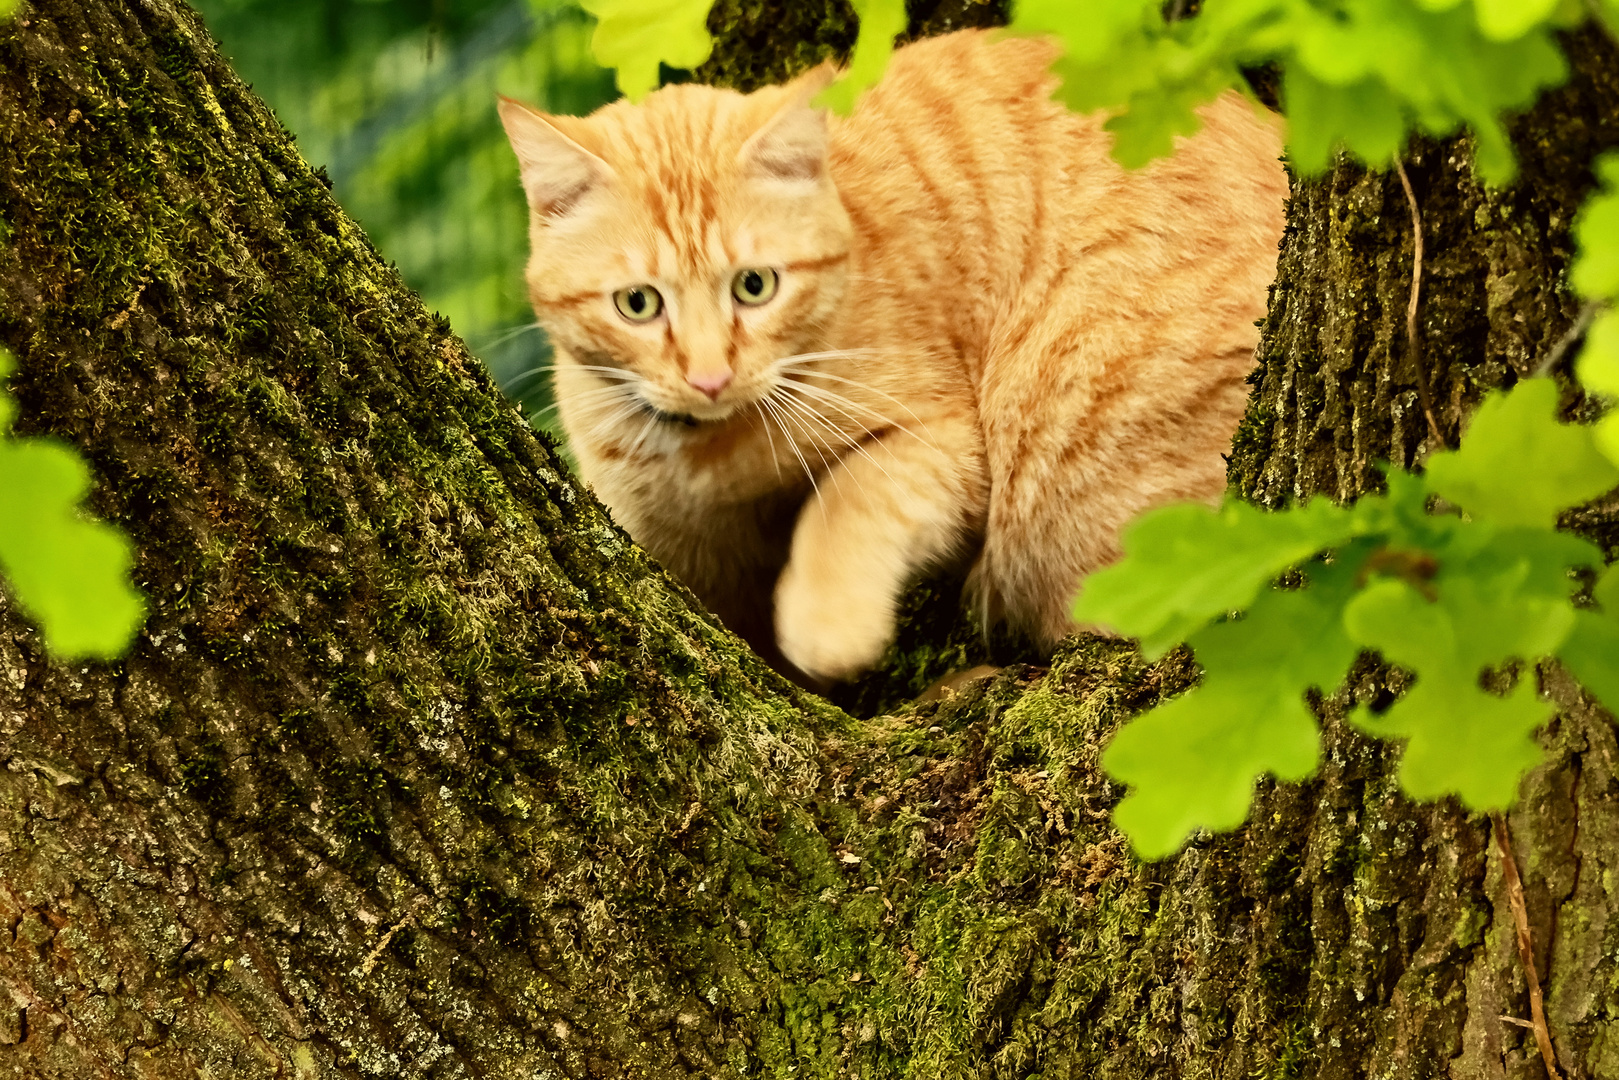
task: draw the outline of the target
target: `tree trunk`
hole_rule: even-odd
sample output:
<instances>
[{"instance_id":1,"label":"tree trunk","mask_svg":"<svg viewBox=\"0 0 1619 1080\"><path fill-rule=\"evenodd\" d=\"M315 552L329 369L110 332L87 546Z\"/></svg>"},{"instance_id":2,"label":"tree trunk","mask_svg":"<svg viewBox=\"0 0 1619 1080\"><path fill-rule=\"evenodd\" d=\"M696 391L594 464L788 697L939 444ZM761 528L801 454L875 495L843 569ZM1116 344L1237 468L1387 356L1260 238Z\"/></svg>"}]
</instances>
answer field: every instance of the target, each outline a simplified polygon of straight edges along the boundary
<instances>
[{"instance_id":1,"label":"tree trunk","mask_svg":"<svg viewBox=\"0 0 1619 1080\"><path fill-rule=\"evenodd\" d=\"M22 615L0 606L0 858L0 1074L33 1077L955 1077L1536 1077L1527 1001L1500 863L1484 821L1398 795L1385 749L1344 729L1347 705L1392 691L1369 662L1322 705L1330 752L1316 781L1260 790L1250 828L1142 866L1106 820L1118 793L1096 768L1097 752L1119 722L1195 677L1183 653L1146 667L1125 643L1075 638L1045 666L1016 665L961 695L858 723L770 673L629 542L338 209L268 112L232 75L191 13L171 0L40 0L0 34L0 339L20 356L21 433L51 432L79 446L99 476L93 507L133 534L152 615L129 657L115 665L51 664ZM1372 482L1371 463L1419 455L1424 428L1402 342L1410 266L1409 215L1397 180L1346 167L1296 192L1252 407L1231 464L1241 490L1267 504L1316 490L1349 498ZM1481 390L1531 369L1573 314L1556 285L1593 152L1619 141L1615 51L1589 32L1569 39L1579 75L1520 124L1525 178L1507 193L1477 188L1461 145L1427 146L1409 162L1428 238L1422 353L1448 440ZM1618 1077L1619 752L1611 723L1553 669L1545 687L1563 707L1512 821L1557 1051L1571 1077ZM721 7L715 70L736 81L814 58L791 50L849 23L843 5L784 5L807 29L757 52L759 5ZM1598 506L1575 523L1613 544L1614 512Z\"/></svg>"}]
</instances>

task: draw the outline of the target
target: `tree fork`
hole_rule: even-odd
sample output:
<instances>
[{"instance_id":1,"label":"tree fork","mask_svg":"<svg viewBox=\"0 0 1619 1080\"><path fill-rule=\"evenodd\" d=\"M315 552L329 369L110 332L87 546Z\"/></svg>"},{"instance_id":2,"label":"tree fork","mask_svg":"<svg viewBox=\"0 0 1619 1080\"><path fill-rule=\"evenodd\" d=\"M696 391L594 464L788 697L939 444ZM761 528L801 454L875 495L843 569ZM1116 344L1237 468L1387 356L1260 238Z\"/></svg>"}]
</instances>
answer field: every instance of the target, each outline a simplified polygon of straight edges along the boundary
<instances>
[{"instance_id":1,"label":"tree fork","mask_svg":"<svg viewBox=\"0 0 1619 1080\"><path fill-rule=\"evenodd\" d=\"M1320 707L1328 732L1324 769L1311 784L1262 787L1247 830L1195 842L1174 861L1137 865L1106 817L1117 796L1095 759L1116 724L1195 677L1184 653L1147 667L1124 643L1075 638L1043 667L1015 665L960 695L859 724L774 677L626 539L338 209L268 112L228 70L192 13L169 0L47 2L0 28L0 337L19 357L20 430L69 439L94 463L96 510L131 531L153 615L126 661L78 668L49 663L20 613L0 610L0 909L0 1076L359 1076L1507 1076L1538 1060L1532 1038L1497 1018L1528 1012L1512 916L1483 820L1399 796L1385 749L1345 730L1344 711L1398 691L1398 678L1364 663ZM1411 461L1425 430L1396 369L1410 265L1408 215L1397 182L1347 167L1296 192L1252 407L1232 460L1233 479L1258 502L1365 490L1378 457ZM1424 355L1443 424L1458 425L1480 391L1523 373L1574 314L1555 284L1591 155L1617 141L1612 47L1586 33L1570 40L1579 75L1519 125L1526 180L1506 194L1478 190L1457 144L1425 148L1409 161L1432 251L1425 268ZM1556 669L1545 687L1564 706L1512 821L1555 1051L1569 1077L1619 1075L1610 885L1619 851L1614 729ZM739 82L819 58L789 38L749 39L771 12L720 6L714 74ZM849 26L846 6L792 6L805 27ZM1612 545L1613 510L1597 506L1574 522ZM917 30L958 25L947 0Z\"/></svg>"}]
</instances>

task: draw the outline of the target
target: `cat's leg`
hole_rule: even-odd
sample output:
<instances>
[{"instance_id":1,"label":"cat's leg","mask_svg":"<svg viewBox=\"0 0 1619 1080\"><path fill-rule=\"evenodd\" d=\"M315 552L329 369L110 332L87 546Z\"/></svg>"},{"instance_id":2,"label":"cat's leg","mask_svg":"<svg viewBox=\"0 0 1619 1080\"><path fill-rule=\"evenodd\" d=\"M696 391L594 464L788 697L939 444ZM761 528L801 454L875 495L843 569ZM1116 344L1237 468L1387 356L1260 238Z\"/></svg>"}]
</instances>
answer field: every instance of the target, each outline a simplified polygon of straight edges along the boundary
<instances>
[{"instance_id":1,"label":"cat's leg","mask_svg":"<svg viewBox=\"0 0 1619 1080\"><path fill-rule=\"evenodd\" d=\"M966 405L956 411L925 415L909 429L892 429L850 451L817 482L818 490L799 513L788 561L775 591L775 620L780 650L795 666L820 679L841 679L873 666L893 639L899 595L918 572L956 557L981 528L988 497L987 472L976 416Z\"/></svg>"}]
</instances>

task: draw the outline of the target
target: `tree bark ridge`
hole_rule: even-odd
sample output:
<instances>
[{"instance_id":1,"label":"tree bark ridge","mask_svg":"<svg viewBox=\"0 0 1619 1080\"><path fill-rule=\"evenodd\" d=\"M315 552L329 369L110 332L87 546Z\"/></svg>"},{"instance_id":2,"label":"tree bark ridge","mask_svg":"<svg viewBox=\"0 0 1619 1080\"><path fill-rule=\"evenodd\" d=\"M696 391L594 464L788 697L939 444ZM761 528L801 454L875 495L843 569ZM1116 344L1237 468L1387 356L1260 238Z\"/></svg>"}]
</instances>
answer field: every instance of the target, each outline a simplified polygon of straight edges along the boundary
<instances>
[{"instance_id":1,"label":"tree bark ridge","mask_svg":"<svg viewBox=\"0 0 1619 1080\"><path fill-rule=\"evenodd\" d=\"M96 509L132 532L153 616L129 658L113 666L51 664L18 611L0 611L0 964L0 1076L468 1076L1500 1077L1525 1075L1533 1043L1497 1018L1528 1010L1500 873L1483 826L1447 803L1417 807L1398 795L1386 749L1346 730L1347 707L1388 701L1400 677L1362 663L1320 709L1328 727L1326 765L1308 785L1261 786L1249 828L1140 865L1107 821L1119 793L1095 763L1115 726L1196 678L1184 652L1147 667L1127 644L1078 637L1041 668L1016 664L964 693L858 724L772 675L634 547L345 218L269 113L231 74L193 15L171 0L40 2L0 29L0 338L19 355L23 430L71 440L97 470ZM1256 391L1232 473L1258 502L1365 490L1376 457L1419 452L1393 342L1408 282L1398 187L1348 168L1297 190ZM1412 170L1436 254L1424 331L1451 425L1482 387L1522 369L1570 310L1545 273L1567 261L1567 215L1592 152L1616 140L1575 98L1554 99L1526 121L1548 190L1481 195L1436 146ZM1570 1077L1619 1076L1613 883L1619 854L1614 728L1554 669L1545 684L1562 709L1513 821L1556 1046ZM720 8L715 64L737 63L771 9ZM1612 84L1612 49L1579 38L1577 95ZM775 38L754 72L811 60ZM833 31L848 9L827 3L789 14ZM1480 263L1465 222L1491 221ZM1603 536L1612 515L1599 506L1578 522Z\"/></svg>"}]
</instances>

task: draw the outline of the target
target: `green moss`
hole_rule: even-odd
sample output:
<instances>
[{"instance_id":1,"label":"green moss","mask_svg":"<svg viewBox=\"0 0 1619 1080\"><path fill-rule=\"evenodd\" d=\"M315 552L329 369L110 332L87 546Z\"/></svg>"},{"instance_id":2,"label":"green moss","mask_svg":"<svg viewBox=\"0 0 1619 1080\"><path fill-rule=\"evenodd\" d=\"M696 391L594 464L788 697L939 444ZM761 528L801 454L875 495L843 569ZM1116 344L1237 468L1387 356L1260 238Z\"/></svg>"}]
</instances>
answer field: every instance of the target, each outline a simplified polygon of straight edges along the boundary
<instances>
[{"instance_id":1,"label":"green moss","mask_svg":"<svg viewBox=\"0 0 1619 1080\"><path fill-rule=\"evenodd\" d=\"M383 827L378 815L379 797L387 789L387 777L379 762L362 760L333 763L325 769L323 778L328 786L331 818L343 836L362 845L378 840L383 835ZM351 861L357 856L355 850L345 853Z\"/></svg>"},{"instance_id":2,"label":"green moss","mask_svg":"<svg viewBox=\"0 0 1619 1080\"><path fill-rule=\"evenodd\" d=\"M177 786L180 790L206 804L216 804L225 792L224 782L223 755L221 748L216 742L208 741L199 745L182 760L177 771Z\"/></svg>"},{"instance_id":3,"label":"green moss","mask_svg":"<svg viewBox=\"0 0 1619 1080\"><path fill-rule=\"evenodd\" d=\"M1189 685L1196 672L1184 651L1147 666L1127 643L1080 636L1050 656L982 640L959 610L959 581L919 585L886 670L842 699L880 717L865 725L784 683L705 617L617 529L335 207L324 184L192 30L153 33L153 59L113 34L60 76L37 37L82 16L64 6L21 46L18 27L0 27L0 98L7 107L0 185L10 239L0 243L0 338L20 354L25 425L74 439L106 481L97 504L138 535L154 631L124 669L57 673L29 685L41 706L8 746L16 761L79 753L74 775L106 777L114 810L143 821L170 801L146 773L172 761L182 794L163 826L196 865L198 908L231 925L186 953L278 1052L397 1074L396 1049L432 1047L442 1071L642 1075L1024 1077L1307 1075L1327 1060L1370 1073L1379 1018L1407 1001L1410 1061L1443 1061L1457 979L1489 905L1477 832L1452 809L1398 802L1386 759L1340 725L1344 701L1326 701L1328 763L1314 784L1263 787L1247 833L1201 840L1172 862L1140 865L1107 820L1120 792L1096 764L1118 723ZM1364 484L1361 457L1410 442L1362 356L1389 356L1388 337L1276 344L1302 316L1267 325L1266 374L1241 446L1243 492L1262 501ZM715 9L723 40L702 76L749 86L848 49L853 27L846 5L782 10L736 3ZM1401 280L1382 180L1345 172L1332 182L1373 212L1339 213L1320 188L1302 192L1296 219L1332 234L1306 249L1344 260L1379 247L1383 278ZM191 1027L184 1002L163 1015L164 1037L226 1076L256 1052L229 1024ZM152 956L184 925L158 887L106 865L125 910L150 911ZM223 976L232 934L261 943L292 974L285 993ZM48 880L64 846L42 830L5 850L35 853L4 868L45 896L91 895ZM34 782L13 769L0 779L8 805L71 805L83 783ZM995 677L925 705L909 700L948 671L986 661L1004 667ZM1310 328L1357 326L1370 301L1335 294ZM362 994L328 987L385 940ZM959 5L912 5L919 24L977 17ZM323 1026L288 1036L289 999ZM60 139L69 99L95 124ZM19 830L73 817L16 814ZM0 647L29 638L10 613ZM218 739L197 749L198 714ZM1430 916L1443 948L1408 913Z\"/></svg>"},{"instance_id":4,"label":"green moss","mask_svg":"<svg viewBox=\"0 0 1619 1080\"><path fill-rule=\"evenodd\" d=\"M697 81L732 87L746 92L768 84L782 82L826 59L844 60L854 45L858 22L847 1L774 7L745 0L719 0L710 12L708 24L717 41L712 56L693 73Z\"/></svg>"}]
</instances>

